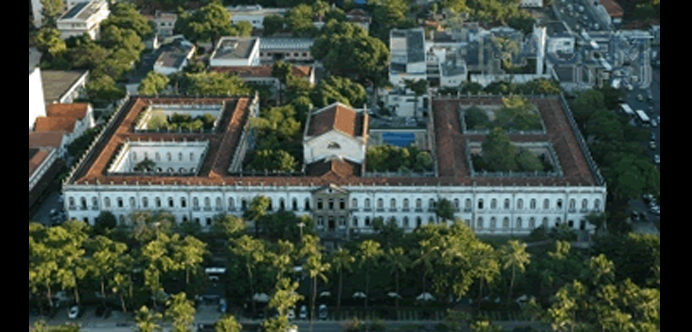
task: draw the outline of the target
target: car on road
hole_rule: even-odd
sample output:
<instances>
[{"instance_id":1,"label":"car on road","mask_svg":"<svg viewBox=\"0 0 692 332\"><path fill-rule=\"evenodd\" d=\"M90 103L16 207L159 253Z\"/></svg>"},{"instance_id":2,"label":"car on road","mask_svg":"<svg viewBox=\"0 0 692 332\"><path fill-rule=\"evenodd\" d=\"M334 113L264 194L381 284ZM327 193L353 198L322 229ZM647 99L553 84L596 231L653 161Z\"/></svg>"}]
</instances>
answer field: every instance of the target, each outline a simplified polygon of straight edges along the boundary
<instances>
[{"instance_id":1,"label":"car on road","mask_svg":"<svg viewBox=\"0 0 692 332\"><path fill-rule=\"evenodd\" d=\"M307 306L303 305L300 310L299 315L299 319L302 320L307 320L308 318L308 310Z\"/></svg>"},{"instance_id":2,"label":"car on road","mask_svg":"<svg viewBox=\"0 0 692 332\"><path fill-rule=\"evenodd\" d=\"M650 149L654 150L658 147L657 146L655 141L650 141L649 148L650 146Z\"/></svg>"},{"instance_id":3,"label":"car on road","mask_svg":"<svg viewBox=\"0 0 692 332\"><path fill-rule=\"evenodd\" d=\"M289 321L294 321L296 318L296 314L294 309L290 309L288 312L288 317Z\"/></svg>"},{"instance_id":4,"label":"car on road","mask_svg":"<svg viewBox=\"0 0 692 332\"><path fill-rule=\"evenodd\" d=\"M327 306L323 304L319 306L319 312L318 310L319 319L322 320L327 320L329 317L329 310Z\"/></svg>"},{"instance_id":5,"label":"car on road","mask_svg":"<svg viewBox=\"0 0 692 332\"><path fill-rule=\"evenodd\" d=\"M654 162L659 165L660 165L661 161L660 158L660 154L659 156L658 154L654 156Z\"/></svg>"},{"instance_id":6,"label":"car on road","mask_svg":"<svg viewBox=\"0 0 692 332\"><path fill-rule=\"evenodd\" d=\"M70 320L75 320L79 318L81 311L79 307L77 306L73 306L69 311L69 312L68 316Z\"/></svg>"}]
</instances>

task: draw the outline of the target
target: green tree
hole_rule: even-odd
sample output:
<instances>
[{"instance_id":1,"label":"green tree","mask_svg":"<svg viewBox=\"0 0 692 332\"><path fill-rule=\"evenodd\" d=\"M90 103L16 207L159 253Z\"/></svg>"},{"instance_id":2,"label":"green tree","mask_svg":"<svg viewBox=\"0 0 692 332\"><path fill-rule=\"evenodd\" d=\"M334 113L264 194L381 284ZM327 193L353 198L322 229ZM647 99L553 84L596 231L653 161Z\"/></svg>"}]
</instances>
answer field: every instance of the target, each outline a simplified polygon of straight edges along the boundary
<instances>
[{"instance_id":1,"label":"green tree","mask_svg":"<svg viewBox=\"0 0 692 332\"><path fill-rule=\"evenodd\" d=\"M67 50L67 46L61 37L60 31L55 28L46 27L40 30L37 34L35 39L36 47L40 52L50 54L52 58L56 58L64 54Z\"/></svg>"},{"instance_id":2,"label":"green tree","mask_svg":"<svg viewBox=\"0 0 692 332\"><path fill-rule=\"evenodd\" d=\"M510 286L510 290L508 299L508 303L512 303L514 290L517 274L517 272L525 273L528 265L531 263L531 256L527 251L527 245L516 240L512 240L503 248L501 252L503 264L503 270L512 270L512 276Z\"/></svg>"},{"instance_id":3,"label":"green tree","mask_svg":"<svg viewBox=\"0 0 692 332\"><path fill-rule=\"evenodd\" d=\"M412 261L406 254L405 250L400 247L395 248L390 248L387 252L385 257L386 261L386 265L388 269L391 273L395 275L396 287L396 291L397 295L401 297L401 274L407 272L412 265ZM399 306L399 297L396 297L396 303L397 309Z\"/></svg>"},{"instance_id":4,"label":"green tree","mask_svg":"<svg viewBox=\"0 0 692 332\"><path fill-rule=\"evenodd\" d=\"M173 328L172 332L193 332L196 310L193 302L187 299L187 296L184 292L171 297L167 304L168 308L166 312L166 316L173 324Z\"/></svg>"},{"instance_id":5,"label":"green tree","mask_svg":"<svg viewBox=\"0 0 692 332\"><path fill-rule=\"evenodd\" d=\"M505 131L501 128L494 128L488 135L482 146L483 150L483 158L488 168L489 171L500 172L508 172L514 170L516 171L518 166L516 161L516 157L518 153L518 149L513 145Z\"/></svg>"},{"instance_id":6,"label":"green tree","mask_svg":"<svg viewBox=\"0 0 692 332\"><path fill-rule=\"evenodd\" d=\"M473 273L479 281L479 310L480 310L483 297L483 292L486 285L489 285L496 281L497 278L500 274L500 268L499 259L497 253L493 248L493 247L485 243L476 242L473 247L474 252L473 253Z\"/></svg>"},{"instance_id":7,"label":"green tree","mask_svg":"<svg viewBox=\"0 0 692 332\"><path fill-rule=\"evenodd\" d=\"M255 293L255 271L259 265L265 261L267 257L264 241L256 240L247 235L240 238L231 240L231 251L233 254L241 259L248 275L248 281L250 284L251 297L253 298L252 304L253 314L257 312L256 302L254 298Z\"/></svg>"},{"instance_id":8,"label":"green tree","mask_svg":"<svg viewBox=\"0 0 692 332\"><path fill-rule=\"evenodd\" d=\"M260 222L268 213L268 211L272 203L271 199L265 196L259 196L254 198L250 205L250 207L246 214L248 220L254 223L255 227L256 236L259 236L260 230Z\"/></svg>"},{"instance_id":9,"label":"green tree","mask_svg":"<svg viewBox=\"0 0 692 332\"><path fill-rule=\"evenodd\" d=\"M236 76L230 76L222 73L212 72L206 72L202 73L188 73L184 75L183 89L186 93L196 95L224 96L227 95L231 96L248 95L250 91L245 82Z\"/></svg>"},{"instance_id":10,"label":"green tree","mask_svg":"<svg viewBox=\"0 0 692 332\"><path fill-rule=\"evenodd\" d=\"M92 247L93 252L92 255L91 274L99 280L101 288L100 289L102 298L103 306L106 307L106 300L107 296L106 291L106 287L109 281L114 277L120 263L128 249L126 244L116 242L104 236L98 236L92 240L89 246Z\"/></svg>"},{"instance_id":11,"label":"green tree","mask_svg":"<svg viewBox=\"0 0 692 332\"><path fill-rule=\"evenodd\" d=\"M358 249L357 255L359 263L360 268L365 270L366 276L366 280L365 291L366 297L364 303L365 308L368 308L368 302L370 294L370 290L371 274L373 267L378 265L378 263L384 255L384 253L381 247L380 243L370 240L362 242Z\"/></svg>"},{"instance_id":12,"label":"green tree","mask_svg":"<svg viewBox=\"0 0 692 332\"><path fill-rule=\"evenodd\" d=\"M332 19L322 30L321 34L315 41L312 51L314 58L322 62L331 75L348 77L362 84L370 83L380 87L385 81L391 55L387 46L380 40L369 36L365 30L358 26L348 23L341 23Z\"/></svg>"},{"instance_id":13,"label":"green tree","mask_svg":"<svg viewBox=\"0 0 692 332\"><path fill-rule=\"evenodd\" d=\"M242 332L243 326L238 322L234 316L230 316L226 316L219 321L217 323L215 327L215 332Z\"/></svg>"},{"instance_id":14,"label":"green tree","mask_svg":"<svg viewBox=\"0 0 692 332\"><path fill-rule=\"evenodd\" d=\"M356 259L351 253L348 249L343 248L339 248L334 252L331 260L331 264L333 267L335 272L339 273L339 287L337 305L337 311L340 311L342 302L343 294L343 290L344 272L353 272L353 265L356 261Z\"/></svg>"},{"instance_id":15,"label":"green tree","mask_svg":"<svg viewBox=\"0 0 692 332\"><path fill-rule=\"evenodd\" d=\"M145 305L137 312L136 317L136 325L137 327L136 332L159 332L163 330L159 323L164 317L159 313L152 313Z\"/></svg>"},{"instance_id":16,"label":"green tree","mask_svg":"<svg viewBox=\"0 0 692 332\"><path fill-rule=\"evenodd\" d=\"M352 81L345 77L330 76L325 79L320 81L315 88L312 94L312 100L315 107L320 108L325 107L334 103L338 102L351 107L361 107L366 104L367 94L365 88L361 85Z\"/></svg>"},{"instance_id":17,"label":"green tree","mask_svg":"<svg viewBox=\"0 0 692 332\"><path fill-rule=\"evenodd\" d=\"M452 202L447 199L441 199L438 203L435 209L436 214L438 218L441 218L444 222L453 221L455 217L456 208Z\"/></svg>"},{"instance_id":18,"label":"green tree","mask_svg":"<svg viewBox=\"0 0 692 332\"><path fill-rule=\"evenodd\" d=\"M43 17L43 27L55 28L57 25L57 20L62 14L64 10L65 4L65 0L41 0L40 2L42 6L41 14Z\"/></svg>"},{"instance_id":19,"label":"green tree","mask_svg":"<svg viewBox=\"0 0 692 332\"><path fill-rule=\"evenodd\" d=\"M230 12L222 5L220 1L212 1L207 5L192 13L184 12L180 13L176 25L176 31L180 31L187 39L195 43L200 42L212 42L213 45L217 45L219 40L224 36L237 35L237 32L232 25Z\"/></svg>"},{"instance_id":20,"label":"green tree","mask_svg":"<svg viewBox=\"0 0 692 332\"><path fill-rule=\"evenodd\" d=\"M301 4L291 9L288 14L286 19L286 23L288 27L293 33L294 35L299 36L311 35L315 29L313 22L313 17L316 16L312 6L305 4Z\"/></svg>"},{"instance_id":21,"label":"green tree","mask_svg":"<svg viewBox=\"0 0 692 332\"><path fill-rule=\"evenodd\" d=\"M165 90L170 81L168 77L164 75L151 71L142 81L138 90L139 94L142 95L157 96Z\"/></svg>"},{"instance_id":22,"label":"green tree","mask_svg":"<svg viewBox=\"0 0 692 332\"><path fill-rule=\"evenodd\" d=\"M321 253L317 252L314 252L308 256L307 261L304 267L309 273L313 285L312 290L311 313L311 330L313 329L314 325L315 310L317 302L318 279L320 279L325 283L329 282L328 281L327 273L331 270L331 264L325 262Z\"/></svg>"},{"instance_id":23,"label":"green tree","mask_svg":"<svg viewBox=\"0 0 692 332\"><path fill-rule=\"evenodd\" d=\"M282 31L283 31L286 21L282 16L276 15L270 15L265 18L263 22L264 28L264 37L270 37Z\"/></svg>"},{"instance_id":24,"label":"green tree","mask_svg":"<svg viewBox=\"0 0 692 332\"><path fill-rule=\"evenodd\" d=\"M196 274L204 261L204 257L209 253L207 249L207 244L192 236L187 236L185 239L178 243L174 244L172 253L173 259L181 269L185 270L186 276L186 284L190 286L190 276L192 272Z\"/></svg>"}]
</instances>

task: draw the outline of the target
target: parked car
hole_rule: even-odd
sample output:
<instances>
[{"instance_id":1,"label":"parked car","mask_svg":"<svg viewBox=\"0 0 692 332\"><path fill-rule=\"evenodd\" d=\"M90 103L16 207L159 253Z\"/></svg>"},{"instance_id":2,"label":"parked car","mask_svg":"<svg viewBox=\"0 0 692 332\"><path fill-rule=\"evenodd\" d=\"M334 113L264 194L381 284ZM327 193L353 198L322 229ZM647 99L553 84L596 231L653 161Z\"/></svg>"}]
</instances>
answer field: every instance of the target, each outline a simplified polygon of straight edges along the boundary
<instances>
[{"instance_id":1,"label":"parked car","mask_svg":"<svg viewBox=\"0 0 692 332\"><path fill-rule=\"evenodd\" d=\"M303 305L300 310L299 315L299 319L302 320L307 320L308 318L308 310L307 306Z\"/></svg>"},{"instance_id":2,"label":"parked car","mask_svg":"<svg viewBox=\"0 0 692 332\"><path fill-rule=\"evenodd\" d=\"M75 306L71 308L68 315L70 320L75 320L79 318L81 310L80 309L78 306Z\"/></svg>"},{"instance_id":3,"label":"parked car","mask_svg":"<svg viewBox=\"0 0 692 332\"><path fill-rule=\"evenodd\" d=\"M294 321L296 318L296 314L294 309L292 309L288 311L288 317L289 321Z\"/></svg>"},{"instance_id":4,"label":"parked car","mask_svg":"<svg viewBox=\"0 0 692 332\"><path fill-rule=\"evenodd\" d=\"M327 306L323 304L319 306L319 319L322 320L327 320L329 317L329 310Z\"/></svg>"}]
</instances>

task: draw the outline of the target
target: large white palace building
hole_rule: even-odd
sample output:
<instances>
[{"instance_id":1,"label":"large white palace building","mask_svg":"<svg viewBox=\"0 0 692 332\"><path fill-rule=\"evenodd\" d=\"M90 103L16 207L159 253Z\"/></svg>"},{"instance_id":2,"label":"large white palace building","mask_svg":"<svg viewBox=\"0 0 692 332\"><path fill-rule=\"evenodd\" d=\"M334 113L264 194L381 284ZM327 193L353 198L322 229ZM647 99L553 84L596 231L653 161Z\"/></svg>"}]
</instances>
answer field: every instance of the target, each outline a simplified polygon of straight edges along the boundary
<instances>
[{"instance_id":1,"label":"large white palace building","mask_svg":"<svg viewBox=\"0 0 692 332\"><path fill-rule=\"evenodd\" d=\"M64 184L65 206L70 218L95 223L102 211L110 211L126 225L134 211L165 211L174 215L178 222L193 221L207 228L219 214L242 215L255 197L264 196L271 198L271 211L291 211L314 218L319 231L336 236L371 231L375 218L393 220L402 228L411 231L422 225L438 222L435 207L443 198L454 203L457 218L462 219L479 234L527 234L541 225L549 227L564 224L577 230L592 230L584 219L588 214L605 211L607 189L572 119L569 109L561 96L528 97L541 113L545 129L541 131L510 134L511 140L550 160L554 167L550 173L489 174L474 171L470 154L486 136L482 133L466 131L461 113L473 105L492 109L502 103L501 97L434 97L428 122L429 144L421 149L430 151L435 162L435 174L372 174L367 171L365 154L369 130L369 113L337 104L312 112L305 129L305 167L297 174L248 173L241 168L247 151L254 147L254 133L248 121L259 114L258 98L153 98L133 97L115 114L106 128ZM197 132L148 130L148 120L174 115L212 115L216 120L213 128Z\"/></svg>"}]
</instances>

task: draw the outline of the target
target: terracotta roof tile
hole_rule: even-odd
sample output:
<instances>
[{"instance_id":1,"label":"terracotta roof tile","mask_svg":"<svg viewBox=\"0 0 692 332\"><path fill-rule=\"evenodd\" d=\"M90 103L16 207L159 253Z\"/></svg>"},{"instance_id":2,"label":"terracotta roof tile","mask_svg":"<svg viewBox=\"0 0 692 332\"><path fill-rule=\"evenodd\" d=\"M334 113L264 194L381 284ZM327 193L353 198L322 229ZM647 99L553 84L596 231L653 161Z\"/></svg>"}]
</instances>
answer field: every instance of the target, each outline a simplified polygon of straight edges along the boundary
<instances>
[{"instance_id":1,"label":"terracotta roof tile","mask_svg":"<svg viewBox=\"0 0 692 332\"><path fill-rule=\"evenodd\" d=\"M366 120L367 117L362 114L359 114L353 109L341 104L334 104L314 113L310 122L310 126L308 132L308 136L313 137L322 135L333 130L337 130L352 137L363 137L367 134L363 132L367 127Z\"/></svg>"},{"instance_id":2,"label":"terracotta roof tile","mask_svg":"<svg viewBox=\"0 0 692 332\"><path fill-rule=\"evenodd\" d=\"M86 117L89 108L89 104L49 104L46 108L47 117L64 117L76 119L82 119Z\"/></svg>"},{"instance_id":3,"label":"terracotta roof tile","mask_svg":"<svg viewBox=\"0 0 692 332\"><path fill-rule=\"evenodd\" d=\"M36 121L34 131L39 133L54 132L72 132L74 129L76 120L74 118L64 117L39 117Z\"/></svg>"}]
</instances>

